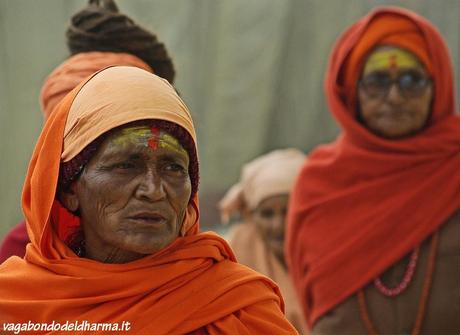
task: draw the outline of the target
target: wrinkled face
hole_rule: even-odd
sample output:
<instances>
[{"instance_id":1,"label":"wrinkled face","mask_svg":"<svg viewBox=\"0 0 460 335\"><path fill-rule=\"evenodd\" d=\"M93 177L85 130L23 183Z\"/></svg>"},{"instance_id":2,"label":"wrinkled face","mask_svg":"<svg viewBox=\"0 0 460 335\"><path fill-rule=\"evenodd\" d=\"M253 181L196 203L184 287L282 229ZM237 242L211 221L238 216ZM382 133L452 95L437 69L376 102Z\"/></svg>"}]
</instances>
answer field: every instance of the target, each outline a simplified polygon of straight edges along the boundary
<instances>
[{"instance_id":1,"label":"wrinkled face","mask_svg":"<svg viewBox=\"0 0 460 335\"><path fill-rule=\"evenodd\" d=\"M359 109L361 122L371 131L377 135L390 139L397 139L413 135L422 130L425 126L430 116L433 91L432 84L425 69L417 60L411 62L411 58L416 59L411 53L405 60L403 52L399 62L376 63L369 69L365 69L360 81L358 92ZM379 56L378 52L384 51L384 58L388 53L391 60L391 50L402 50L397 48L387 46L378 48L371 53L368 59L372 60L373 54Z\"/></svg>"},{"instance_id":2,"label":"wrinkled face","mask_svg":"<svg viewBox=\"0 0 460 335\"><path fill-rule=\"evenodd\" d=\"M289 197L287 194L280 195L274 196L264 199L252 213L252 219L268 247L284 265L284 255L285 223Z\"/></svg>"},{"instance_id":3,"label":"wrinkled face","mask_svg":"<svg viewBox=\"0 0 460 335\"><path fill-rule=\"evenodd\" d=\"M80 177L72 186L72 191L63 198L64 205L72 211L79 210L86 240L86 257L109 263L125 263L156 252L167 246L179 236L185 213L191 194L191 182L188 173L189 158L187 153L175 138L163 131L145 126L129 126L114 132L106 138L97 152L85 167Z\"/></svg>"}]
</instances>

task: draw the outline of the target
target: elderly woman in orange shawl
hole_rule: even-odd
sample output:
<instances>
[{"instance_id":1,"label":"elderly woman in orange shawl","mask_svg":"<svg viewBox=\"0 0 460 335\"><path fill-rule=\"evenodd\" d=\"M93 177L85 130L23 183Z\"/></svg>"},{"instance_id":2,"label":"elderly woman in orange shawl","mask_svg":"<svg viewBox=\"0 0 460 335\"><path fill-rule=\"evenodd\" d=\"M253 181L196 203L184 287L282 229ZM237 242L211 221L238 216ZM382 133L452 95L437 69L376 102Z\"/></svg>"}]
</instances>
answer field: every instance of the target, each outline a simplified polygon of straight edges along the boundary
<instances>
[{"instance_id":1,"label":"elderly woman in orange shawl","mask_svg":"<svg viewBox=\"0 0 460 335\"><path fill-rule=\"evenodd\" d=\"M294 182L305 160L306 155L296 149L280 149L261 156L246 164L242 169L240 181L229 190L219 204L223 223L228 222L231 216L237 216L242 222L232 226L229 233L229 242L239 262L269 277L279 285L286 304L286 317L296 327L300 334L307 334L307 330L286 264L284 252L285 228L285 221L289 196Z\"/></svg>"},{"instance_id":2,"label":"elderly woman in orange shawl","mask_svg":"<svg viewBox=\"0 0 460 335\"><path fill-rule=\"evenodd\" d=\"M40 92L40 104L45 120L50 116L54 108L61 99L87 77L97 71L111 65L127 65L139 67L166 79L172 84L174 80L175 73L173 64L164 45L158 41L156 35L138 25L127 16L119 12L114 0L89 0L87 6L72 16L71 21L66 33L67 43L71 56L54 70L46 79ZM29 241L24 220L9 231L0 246L0 263L9 257L15 255L24 257L26 245Z\"/></svg>"},{"instance_id":3,"label":"elderly woman in orange shawl","mask_svg":"<svg viewBox=\"0 0 460 335\"><path fill-rule=\"evenodd\" d=\"M437 29L423 18L410 11L392 7L375 10L350 27L338 40L331 56L325 84L329 106L343 130L335 142L321 146L312 152L293 190L288 221L288 259L295 284L312 334L458 334L460 327L460 213L460 119L456 114L452 68L447 48Z\"/></svg>"},{"instance_id":4,"label":"elderly woman in orange shawl","mask_svg":"<svg viewBox=\"0 0 460 335\"><path fill-rule=\"evenodd\" d=\"M49 331L49 324L59 327L67 322L80 326L96 327L98 322L116 324L120 327L129 322L131 334L297 334L283 314L283 301L275 283L237 263L230 248L223 239L212 233L199 233L198 184L198 163L195 131L189 111L172 86L157 76L135 67L117 66L100 71L76 88L62 100L45 125L33 154L24 186L22 201L31 242L27 247L25 258L11 257L0 266L0 323L5 331L12 331L17 324L27 327L27 323L39 324Z\"/></svg>"}]
</instances>

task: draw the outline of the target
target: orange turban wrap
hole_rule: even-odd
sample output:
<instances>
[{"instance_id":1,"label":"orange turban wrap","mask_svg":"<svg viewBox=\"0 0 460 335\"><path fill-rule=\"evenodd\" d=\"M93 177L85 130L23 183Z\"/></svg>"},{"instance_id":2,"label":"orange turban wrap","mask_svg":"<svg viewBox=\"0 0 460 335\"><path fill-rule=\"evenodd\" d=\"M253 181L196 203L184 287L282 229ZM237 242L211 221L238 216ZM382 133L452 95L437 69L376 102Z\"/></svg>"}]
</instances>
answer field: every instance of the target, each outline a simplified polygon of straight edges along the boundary
<instances>
[{"instance_id":1,"label":"orange turban wrap","mask_svg":"<svg viewBox=\"0 0 460 335\"><path fill-rule=\"evenodd\" d=\"M83 52L69 58L59 66L48 76L43 85L40 95L40 103L45 119L48 118L59 101L82 81L90 75L106 67L114 65L130 65L153 72L153 69L142 60L134 55L126 53L102 52Z\"/></svg>"},{"instance_id":2,"label":"orange turban wrap","mask_svg":"<svg viewBox=\"0 0 460 335\"><path fill-rule=\"evenodd\" d=\"M453 71L447 47L437 29L425 19L407 10L391 7L373 11L347 29L337 41L331 55L325 81L325 88L329 108L342 127L342 134L332 143L318 147L310 155L302 170L292 193L288 217L287 254L291 272L310 327L319 318L369 283L436 231L460 206L460 118L456 114ZM356 96L355 86L364 60L371 49L380 43L389 43L408 49L418 57L430 73L434 84L431 117L425 129L415 136L397 140L390 140L379 137L364 127L356 118L356 110L349 104L349 98Z\"/></svg>"},{"instance_id":3,"label":"orange turban wrap","mask_svg":"<svg viewBox=\"0 0 460 335\"><path fill-rule=\"evenodd\" d=\"M383 45L388 45L397 46L412 52L421 62L426 68L429 74L433 74L433 67L427 44L424 38L416 24L401 17L389 15L383 15L369 23L362 37L354 47L351 52L344 66L344 77L345 97L349 100L350 106L356 106L357 84L365 61L367 56L376 46Z\"/></svg>"}]
</instances>

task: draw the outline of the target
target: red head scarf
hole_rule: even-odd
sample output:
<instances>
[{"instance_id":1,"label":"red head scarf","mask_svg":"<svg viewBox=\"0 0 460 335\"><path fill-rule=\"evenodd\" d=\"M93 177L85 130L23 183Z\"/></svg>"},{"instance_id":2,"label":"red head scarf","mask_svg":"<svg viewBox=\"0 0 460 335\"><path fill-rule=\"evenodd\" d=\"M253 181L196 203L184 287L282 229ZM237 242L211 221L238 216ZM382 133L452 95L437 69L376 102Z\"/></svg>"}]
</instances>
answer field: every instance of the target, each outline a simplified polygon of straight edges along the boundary
<instances>
[{"instance_id":1,"label":"red head scarf","mask_svg":"<svg viewBox=\"0 0 460 335\"><path fill-rule=\"evenodd\" d=\"M27 248L25 258L12 257L0 265L0 327L9 322L61 323L80 321L109 323L128 321L132 324L129 334L188 334L198 329L207 334L218 334L251 333L269 334L273 331L278 334L297 334L282 314L283 303L276 285L268 279L237 263L229 246L223 239L212 233L198 233L198 198L196 194L190 201L183 224L186 228L185 236L179 237L170 245L157 253L129 263L121 264L107 264L76 256L58 237L55 229L65 217L52 214L55 202L60 163L75 156L90 142L104 132L137 119L157 119L173 122L182 127L195 139L194 127L187 107L166 81L146 71L132 67L112 67L99 72L77 87L60 102L46 123L33 153L25 183L22 201L31 241Z\"/></svg>"},{"instance_id":2,"label":"red head scarf","mask_svg":"<svg viewBox=\"0 0 460 335\"><path fill-rule=\"evenodd\" d=\"M350 27L338 40L331 56L325 82L325 89L330 109L344 130L335 142L320 147L313 151L303 168L291 197L291 205L288 220L287 253L291 271L310 326L320 317L375 278L434 232L460 205L460 118L455 115L453 72L447 48L436 28L421 17L409 11L396 8L382 8L372 12ZM376 136L356 120L355 110L347 103L348 95L357 93L346 88L356 84L362 61L373 47L388 41L386 36L392 36L392 44L403 46L418 56L432 74L434 91L431 120L424 131L407 139L389 140ZM407 29L411 31L406 41ZM398 36L399 28L403 34Z\"/></svg>"}]
</instances>

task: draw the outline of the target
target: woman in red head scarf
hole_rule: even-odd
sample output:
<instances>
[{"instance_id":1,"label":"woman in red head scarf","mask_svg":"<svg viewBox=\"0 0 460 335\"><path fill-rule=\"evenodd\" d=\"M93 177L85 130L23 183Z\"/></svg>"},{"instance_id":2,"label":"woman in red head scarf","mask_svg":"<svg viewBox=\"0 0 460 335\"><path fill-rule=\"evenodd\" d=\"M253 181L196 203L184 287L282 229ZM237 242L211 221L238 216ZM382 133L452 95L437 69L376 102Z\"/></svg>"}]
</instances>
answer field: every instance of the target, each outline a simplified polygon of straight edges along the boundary
<instances>
[{"instance_id":1,"label":"woman in red head scarf","mask_svg":"<svg viewBox=\"0 0 460 335\"><path fill-rule=\"evenodd\" d=\"M350 27L338 40L331 56L326 76L325 89L330 109L342 128L342 132L333 143L321 146L314 150L302 170L292 195L288 223L288 261L307 320L314 334L456 334L460 328L460 297L459 293L460 271L460 216L457 211L460 206L460 119L456 114L452 68L447 48L437 29L423 18L410 11L392 7L375 10Z\"/></svg>"}]
</instances>

